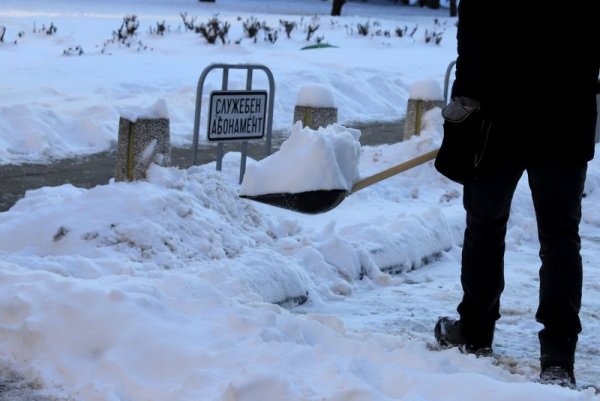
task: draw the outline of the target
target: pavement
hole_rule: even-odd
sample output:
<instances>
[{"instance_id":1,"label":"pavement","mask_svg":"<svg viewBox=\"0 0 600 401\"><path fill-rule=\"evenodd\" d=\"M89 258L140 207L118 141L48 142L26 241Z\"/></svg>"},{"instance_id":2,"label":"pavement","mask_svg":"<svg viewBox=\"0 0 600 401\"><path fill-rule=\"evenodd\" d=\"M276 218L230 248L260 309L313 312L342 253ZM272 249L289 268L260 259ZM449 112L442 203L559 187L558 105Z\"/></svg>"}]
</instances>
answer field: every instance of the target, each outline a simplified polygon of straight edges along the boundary
<instances>
[{"instance_id":1,"label":"pavement","mask_svg":"<svg viewBox=\"0 0 600 401\"><path fill-rule=\"evenodd\" d=\"M0 212L8 210L20 199L24 196L26 191L47 186L57 186L69 183L75 186L85 188L91 188L97 185L107 184L115 175L116 159L116 148L103 152L79 157L57 160L47 164L12 164L0 166ZM360 140L362 146L394 143L402 140L404 128L404 120L375 123L347 123L345 126L360 129L362 134ZM192 151L191 147L183 148L172 147L171 152L171 164L179 168L189 168L192 164ZM199 148L198 156L199 160L198 164L203 164L214 161L216 157L217 144L201 144ZM264 141L248 142L248 156L256 160L261 160L265 156ZM272 141L274 153L285 139L282 133L274 132ZM239 151L239 144L229 144L225 145L225 151Z\"/></svg>"}]
</instances>

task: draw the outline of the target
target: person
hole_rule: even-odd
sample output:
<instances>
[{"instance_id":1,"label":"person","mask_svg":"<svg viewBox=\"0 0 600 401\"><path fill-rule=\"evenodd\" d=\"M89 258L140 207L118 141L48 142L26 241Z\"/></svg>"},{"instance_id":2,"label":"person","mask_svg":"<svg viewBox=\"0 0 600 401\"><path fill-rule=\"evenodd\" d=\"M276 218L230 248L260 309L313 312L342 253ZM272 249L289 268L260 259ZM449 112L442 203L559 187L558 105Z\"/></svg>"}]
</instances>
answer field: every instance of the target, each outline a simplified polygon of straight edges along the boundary
<instances>
[{"instance_id":1,"label":"person","mask_svg":"<svg viewBox=\"0 0 600 401\"><path fill-rule=\"evenodd\" d=\"M444 110L444 137L452 133L452 112L463 111L455 121L461 121L474 109L479 122L471 125L479 127L475 163L469 160L470 172L451 178L463 184L463 202L466 218L461 266L462 299L457 308L459 318L441 317L433 328L436 340L442 347L458 347L464 352L486 355L491 354L496 321L500 318L500 300L504 287L504 263L505 237L512 198L519 180L526 173L533 201L540 245L539 302L535 318L544 326L538 334L540 349L540 381L570 387L576 384L574 370L576 346L582 326L579 316L582 294L582 263L579 227L587 164L593 158L595 149L596 95L600 61L599 0L560 5L531 2L510 3L481 0L460 0L458 8L457 43L458 54L450 102Z\"/></svg>"}]
</instances>

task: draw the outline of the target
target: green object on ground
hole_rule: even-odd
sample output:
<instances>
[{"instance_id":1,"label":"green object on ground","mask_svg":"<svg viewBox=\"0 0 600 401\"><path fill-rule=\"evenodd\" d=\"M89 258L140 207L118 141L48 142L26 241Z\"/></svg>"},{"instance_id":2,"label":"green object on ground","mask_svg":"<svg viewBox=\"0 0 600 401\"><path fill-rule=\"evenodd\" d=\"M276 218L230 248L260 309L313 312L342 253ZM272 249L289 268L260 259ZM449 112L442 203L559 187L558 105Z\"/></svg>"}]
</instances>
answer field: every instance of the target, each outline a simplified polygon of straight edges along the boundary
<instances>
[{"instance_id":1,"label":"green object on ground","mask_svg":"<svg viewBox=\"0 0 600 401\"><path fill-rule=\"evenodd\" d=\"M326 48L336 48L339 46L332 45L328 43L317 43L317 44L306 46L300 49L303 50L313 49Z\"/></svg>"}]
</instances>

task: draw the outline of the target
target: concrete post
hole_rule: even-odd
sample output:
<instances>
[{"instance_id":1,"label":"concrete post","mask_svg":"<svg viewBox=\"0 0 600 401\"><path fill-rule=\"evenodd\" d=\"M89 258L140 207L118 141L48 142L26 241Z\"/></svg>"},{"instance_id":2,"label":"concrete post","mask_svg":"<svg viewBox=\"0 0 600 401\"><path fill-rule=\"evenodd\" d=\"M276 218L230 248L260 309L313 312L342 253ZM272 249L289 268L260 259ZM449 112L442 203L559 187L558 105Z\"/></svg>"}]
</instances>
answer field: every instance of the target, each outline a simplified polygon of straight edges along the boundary
<instances>
[{"instance_id":1,"label":"concrete post","mask_svg":"<svg viewBox=\"0 0 600 401\"><path fill-rule=\"evenodd\" d=\"M294 122L301 121L304 127L308 127L312 129L316 130L320 127L325 127L330 124L337 123L337 108L329 107L323 107L301 106L296 105L294 111Z\"/></svg>"},{"instance_id":2,"label":"concrete post","mask_svg":"<svg viewBox=\"0 0 600 401\"><path fill-rule=\"evenodd\" d=\"M302 122L303 127L307 127L316 130L320 127L324 127L338 122L338 112L334 100L333 95L329 88L321 85L306 85L300 89L298 96L297 103L294 110L293 124L298 121Z\"/></svg>"},{"instance_id":3,"label":"concrete post","mask_svg":"<svg viewBox=\"0 0 600 401\"><path fill-rule=\"evenodd\" d=\"M128 181L141 180L145 179L147 170L151 163L166 166L170 166L170 130L168 118L139 118L134 122L120 116L119 125L115 179L117 181Z\"/></svg>"},{"instance_id":4,"label":"concrete post","mask_svg":"<svg viewBox=\"0 0 600 401\"><path fill-rule=\"evenodd\" d=\"M414 83L410 90L405 121L404 140L408 140L411 136L419 134L421 130L422 118L425 112L435 107L443 108L445 103L440 84L434 80L424 80Z\"/></svg>"}]
</instances>

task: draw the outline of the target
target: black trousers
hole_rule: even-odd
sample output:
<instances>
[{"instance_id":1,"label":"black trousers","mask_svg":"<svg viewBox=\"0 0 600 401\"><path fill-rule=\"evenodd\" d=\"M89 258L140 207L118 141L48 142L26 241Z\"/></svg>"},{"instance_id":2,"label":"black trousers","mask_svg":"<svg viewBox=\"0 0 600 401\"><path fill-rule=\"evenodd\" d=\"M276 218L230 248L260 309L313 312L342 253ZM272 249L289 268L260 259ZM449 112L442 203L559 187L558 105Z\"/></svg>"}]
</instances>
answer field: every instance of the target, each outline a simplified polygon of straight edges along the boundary
<instances>
[{"instance_id":1,"label":"black trousers","mask_svg":"<svg viewBox=\"0 0 600 401\"><path fill-rule=\"evenodd\" d=\"M527 172L537 220L541 263L540 274L539 302L536 318L545 328L539 332L542 365L551 364L573 365L577 337L582 328L579 318L582 290L582 263L580 253L579 225L581 218L581 203L588 163L577 165L563 166L559 165L525 166L512 165L490 168L480 172L475 178L465 183L463 200L467 218L462 257L461 279L464 295L458 307L463 334L472 345L491 346L496 320L500 318L500 297L504 287L504 263L505 237L512 199L518 182L524 171Z\"/></svg>"}]
</instances>

